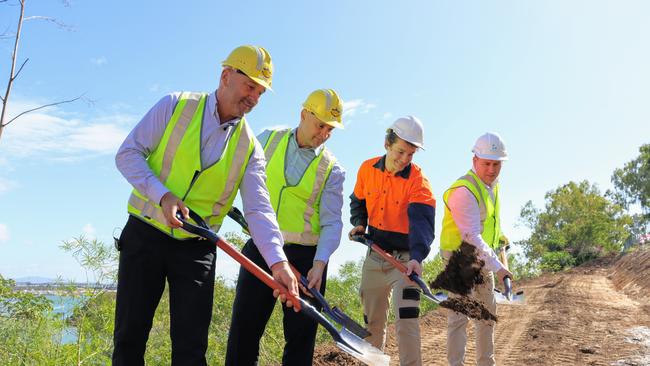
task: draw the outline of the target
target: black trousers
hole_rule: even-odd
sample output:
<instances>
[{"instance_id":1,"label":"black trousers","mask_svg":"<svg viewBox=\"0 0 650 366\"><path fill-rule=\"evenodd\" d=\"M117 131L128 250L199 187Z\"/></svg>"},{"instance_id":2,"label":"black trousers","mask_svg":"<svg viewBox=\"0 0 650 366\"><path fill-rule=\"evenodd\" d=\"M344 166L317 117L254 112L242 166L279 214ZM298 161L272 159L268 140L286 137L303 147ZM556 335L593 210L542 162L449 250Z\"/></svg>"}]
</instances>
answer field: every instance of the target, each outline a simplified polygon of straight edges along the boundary
<instances>
[{"instance_id":1,"label":"black trousers","mask_svg":"<svg viewBox=\"0 0 650 366\"><path fill-rule=\"evenodd\" d=\"M258 364L259 344L266 325L272 313L276 300L273 296L271 289L243 268L241 268L239 273L228 341L225 365L230 366L250 366ZM285 343L282 364L289 366L305 366L312 365L316 334L318 324L303 314L283 306L283 323ZM312 268L316 247L297 245L285 245L284 250L290 263L294 265L306 278L308 271ZM267 272L271 272L253 241L249 240L241 252ZM326 283L326 269L323 274L320 291L324 294ZM322 309L316 303L312 303L318 310ZM305 296L301 292L302 299L310 299Z\"/></svg>"},{"instance_id":2,"label":"black trousers","mask_svg":"<svg viewBox=\"0 0 650 366\"><path fill-rule=\"evenodd\" d=\"M206 365L205 354L208 342L208 329L210 325L213 299L216 252L216 245L199 239L177 240L135 217L130 216L120 238L121 248L119 261L114 338L113 365L144 365L144 354L155 311L165 287L165 280L169 283L170 328L172 345L172 365Z\"/></svg>"}]
</instances>

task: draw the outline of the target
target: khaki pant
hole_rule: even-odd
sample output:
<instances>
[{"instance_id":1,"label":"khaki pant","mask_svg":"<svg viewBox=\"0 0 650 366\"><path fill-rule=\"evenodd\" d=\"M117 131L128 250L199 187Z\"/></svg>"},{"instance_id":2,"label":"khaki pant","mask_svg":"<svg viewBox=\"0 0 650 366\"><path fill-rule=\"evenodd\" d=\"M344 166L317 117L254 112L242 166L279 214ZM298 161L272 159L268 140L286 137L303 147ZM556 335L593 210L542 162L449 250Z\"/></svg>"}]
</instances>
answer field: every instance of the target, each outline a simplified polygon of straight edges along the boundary
<instances>
[{"instance_id":1,"label":"khaki pant","mask_svg":"<svg viewBox=\"0 0 650 366\"><path fill-rule=\"evenodd\" d=\"M469 319L467 316L453 311L448 310L447 349L447 357L450 366L460 366L464 365L465 353L467 338L466 329ZM476 364L479 366L495 366L494 342L493 341L495 321L473 320L475 326L476 344ZM494 277L492 272L483 269L482 273L485 279L484 283L475 287L469 297L483 304L491 312L496 315L496 300L494 294ZM445 251L440 251L446 262L451 255L451 252ZM450 297L458 296L449 292Z\"/></svg>"},{"instance_id":2,"label":"khaki pant","mask_svg":"<svg viewBox=\"0 0 650 366\"><path fill-rule=\"evenodd\" d=\"M389 300L392 291L393 308L396 318L395 326L400 358L400 365L418 366L422 365L419 320L419 304L420 294L418 288L399 271L375 252L370 251L363 264L360 292L368 329L373 334L365 339L374 346L382 350L384 349L386 337L386 325L388 313ZM404 251L390 253L403 264L409 261L409 253Z\"/></svg>"}]
</instances>

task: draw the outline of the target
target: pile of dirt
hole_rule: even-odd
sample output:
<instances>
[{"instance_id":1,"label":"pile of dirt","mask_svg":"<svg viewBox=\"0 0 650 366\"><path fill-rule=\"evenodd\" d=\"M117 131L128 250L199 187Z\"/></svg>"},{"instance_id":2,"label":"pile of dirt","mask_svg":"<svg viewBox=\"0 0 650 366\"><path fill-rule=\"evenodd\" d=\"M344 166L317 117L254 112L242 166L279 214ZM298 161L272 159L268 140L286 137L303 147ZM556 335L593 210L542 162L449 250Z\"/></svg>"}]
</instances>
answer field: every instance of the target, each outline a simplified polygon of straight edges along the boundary
<instances>
[{"instance_id":1,"label":"pile of dirt","mask_svg":"<svg viewBox=\"0 0 650 366\"><path fill-rule=\"evenodd\" d=\"M477 248L466 242L463 242L458 250L454 251L445 268L430 284L430 288L443 289L462 296L468 295L475 285L484 283L485 280L481 272L486 262L478 258Z\"/></svg>"},{"instance_id":2,"label":"pile of dirt","mask_svg":"<svg viewBox=\"0 0 650 366\"><path fill-rule=\"evenodd\" d=\"M312 365L317 366L337 366L360 365L364 364L353 357L339 350L335 345L331 344L327 344L316 347L314 354L313 363Z\"/></svg>"},{"instance_id":3,"label":"pile of dirt","mask_svg":"<svg viewBox=\"0 0 650 366\"><path fill-rule=\"evenodd\" d=\"M637 249L636 251L630 252L624 255L617 260L609 277L617 289L647 304L650 304L650 250L645 250Z\"/></svg>"}]
</instances>

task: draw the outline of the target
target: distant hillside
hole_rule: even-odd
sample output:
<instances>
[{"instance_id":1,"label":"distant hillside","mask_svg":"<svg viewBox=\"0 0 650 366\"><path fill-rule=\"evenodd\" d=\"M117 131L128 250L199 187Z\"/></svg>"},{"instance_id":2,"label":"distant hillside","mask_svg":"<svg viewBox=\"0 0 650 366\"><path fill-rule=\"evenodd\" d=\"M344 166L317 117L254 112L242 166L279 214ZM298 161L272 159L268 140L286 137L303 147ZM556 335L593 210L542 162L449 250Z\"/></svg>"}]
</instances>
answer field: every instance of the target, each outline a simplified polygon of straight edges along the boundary
<instances>
[{"instance_id":1,"label":"distant hillside","mask_svg":"<svg viewBox=\"0 0 650 366\"><path fill-rule=\"evenodd\" d=\"M17 284L24 283L40 284L45 283L51 283L56 282L56 279L52 278L48 278L37 276L25 276L27 277L12 278Z\"/></svg>"}]
</instances>

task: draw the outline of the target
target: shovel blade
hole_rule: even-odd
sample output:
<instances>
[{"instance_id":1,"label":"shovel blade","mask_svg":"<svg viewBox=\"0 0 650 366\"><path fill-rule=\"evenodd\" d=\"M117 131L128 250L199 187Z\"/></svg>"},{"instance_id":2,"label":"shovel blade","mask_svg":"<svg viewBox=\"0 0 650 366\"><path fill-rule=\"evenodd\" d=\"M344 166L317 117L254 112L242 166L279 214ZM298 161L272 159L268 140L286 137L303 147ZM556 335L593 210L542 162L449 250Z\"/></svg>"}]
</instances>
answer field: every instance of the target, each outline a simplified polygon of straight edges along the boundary
<instances>
[{"instance_id":1,"label":"shovel blade","mask_svg":"<svg viewBox=\"0 0 650 366\"><path fill-rule=\"evenodd\" d=\"M366 338L372 334L369 331L357 323L343 312L343 311L336 307L332 307L332 314L337 318L336 321L351 332L360 338Z\"/></svg>"},{"instance_id":2,"label":"shovel blade","mask_svg":"<svg viewBox=\"0 0 650 366\"><path fill-rule=\"evenodd\" d=\"M338 348L360 361L370 366L388 366L390 361L390 357L369 343L361 339L346 329L344 327L340 332L341 337L345 342L336 342Z\"/></svg>"},{"instance_id":3,"label":"shovel blade","mask_svg":"<svg viewBox=\"0 0 650 366\"><path fill-rule=\"evenodd\" d=\"M512 294L510 298L509 298L500 292L495 291L494 293L497 304L506 305L525 305L525 298L523 292L518 293L516 294Z\"/></svg>"}]
</instances>

